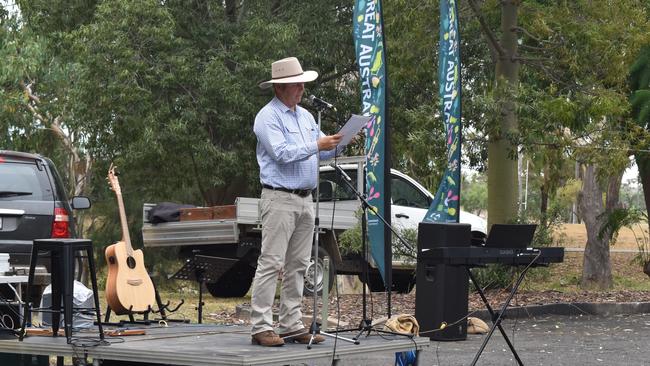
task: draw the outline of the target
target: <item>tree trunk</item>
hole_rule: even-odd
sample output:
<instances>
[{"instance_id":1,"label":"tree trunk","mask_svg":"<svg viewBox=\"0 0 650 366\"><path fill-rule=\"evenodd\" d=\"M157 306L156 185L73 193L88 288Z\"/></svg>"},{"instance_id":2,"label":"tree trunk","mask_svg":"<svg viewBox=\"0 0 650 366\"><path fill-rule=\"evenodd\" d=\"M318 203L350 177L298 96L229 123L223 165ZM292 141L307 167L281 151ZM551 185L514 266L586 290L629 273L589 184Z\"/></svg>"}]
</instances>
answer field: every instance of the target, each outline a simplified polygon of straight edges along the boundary
<instances>
[{"instance_id":1,"label":"tree trunk","mask_svg":"<svg viewBox=\"0 0 650 366\"><path fill-rule=\"evenodd\" d=\"M518 197L517 180L517 147L512 145L506 138L506 134L517 131L518 124L514 100L506 100L505 90L517 89L519 64L516 58L517 50L517 35L513 30L517 25L518 0L511 0L502 2L501 25L501 37L500 44L504 52L498 56L496 67L497 98L501 103L501 118L498 131L490 134L488 148L488 226L494 223L507 223L515 220L517 213L517 201Z\"/></svg>"},{"instance_id":2,"label":"tree trunk","mask_svg":"<svg viewBox=\"0 0 650 366\"><path fill-rule=\"evenodd\" d=\"M540 188L540 226L546 227L547 223L548 200L549 196L547 186L548 188L548 184L545 178L543 183Z\"/></svg>"},{"instance_id":3,"label":"tree trunk","mask_svg":"<svg viewBox=\"0 0 650 366\"><path fill-rule=\"evenodd\" d=\"M602 289L607 289L611 288L613 283L612 279L609 244L609 238L606 234L601 238L598 237L601 228L606 220L605 215L605 209L602 198L603 192L598 183L595 165L588 164L584 171L582 189L578 195L578 203L580 210L587 232L587 242L585 246L581 284L582 288L587 288L596 287Z\"/></svg>"},{"instance_id":4,"label":"tree trunk","mask_svg":"<svg viewBox=\"0 0 650 366\"><path fill-rule=\"evenodd\" d=\"M635 159L638 167L640 180L643 190L644 197L644 201L646 206L646 214L650 206L650 154L644 152L640 152L635 155ZM650 220L648 223L650 230Z\"/></svg>"},{"instance_id":5,"label":"tree trunk","mask_svg":"<svg viewBox=\"0 0 650 366\"><path fill-rule=\"evenodd\" d=\"M226 17L229 23L236 23L238 18L237 15L237 5L238 1L236 0L225 0L225 11Z\"/></svg>"}]
</instances>

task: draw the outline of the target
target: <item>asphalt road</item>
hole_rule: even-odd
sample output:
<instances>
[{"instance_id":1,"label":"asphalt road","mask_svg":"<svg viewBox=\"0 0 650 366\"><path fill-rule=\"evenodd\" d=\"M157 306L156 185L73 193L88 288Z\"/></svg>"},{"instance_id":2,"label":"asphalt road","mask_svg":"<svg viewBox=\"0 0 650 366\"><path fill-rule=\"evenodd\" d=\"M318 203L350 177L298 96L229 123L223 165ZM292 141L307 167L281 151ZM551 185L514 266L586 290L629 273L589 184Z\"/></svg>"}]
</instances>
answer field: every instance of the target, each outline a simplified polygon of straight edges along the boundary
<instances>
[{"instance_id":1,"label":"asphalt road","mask_svg":"<svg viewBox=\"0 0 650 366\"><path fill-rule=\"evenodd\" d=\"M550 316L522 319L507 319L502 323L505 331L512 342L524 365L650 365L650 314L633 314L635 315L589 316ZM470 365L484 339L485 335L469 335L467 340L455 342L431 342L430 347L419 353L419 366L440 365ZM476 365L517 365L504 339L497 329L479 359ZM393 353L379 352L344 360L336 365L394 365L395 358Z\"/></svg>"}]
</instances>

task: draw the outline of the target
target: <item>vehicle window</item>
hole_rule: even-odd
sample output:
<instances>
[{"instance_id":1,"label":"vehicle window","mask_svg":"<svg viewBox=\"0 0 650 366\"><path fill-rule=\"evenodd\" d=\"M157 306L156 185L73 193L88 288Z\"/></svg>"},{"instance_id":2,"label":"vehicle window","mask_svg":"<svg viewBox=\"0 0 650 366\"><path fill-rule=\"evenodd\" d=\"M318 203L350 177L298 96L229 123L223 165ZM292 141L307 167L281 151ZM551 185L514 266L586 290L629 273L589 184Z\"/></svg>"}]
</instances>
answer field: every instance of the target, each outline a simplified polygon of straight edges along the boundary
<instances>
[{"instance_id":1,"label":"vehicle window","mask_svg":"<svg viewBox=\"0 0 650 366\"><path fill-rule=\"evenodd\" d=\"M353 200L357 199L356 195L335 171L326 171L320 173L320 200L330 200L335 197L338 200ZM353 186L357 187L357 177L356 170L346 170L346 172L351 179Z\"/></svg>"},{"instance_id":2,"label":"vehicle window","mask_svg":"<svg viewBox=\"0 0 650 366\"><path fill-rule=\"evenodd\" d=\"M391 182L391 192L393 204L403 206L427 209L430 204L428 197L419 190L413 185L407 181L399 177L393 176Z\"/></svg>"},{"instance_id":3,"label":"vehicle window","mask_svg":"<svg viewBox=\"0 0 650 366\"><path fill-rule=\"evenodd\" d=\"M53 194L45 171L39 171L35 164L28 164L6 163L0 165L0 200L8 201L23 200L53 200Z\"/></svg>"}]
</instances>

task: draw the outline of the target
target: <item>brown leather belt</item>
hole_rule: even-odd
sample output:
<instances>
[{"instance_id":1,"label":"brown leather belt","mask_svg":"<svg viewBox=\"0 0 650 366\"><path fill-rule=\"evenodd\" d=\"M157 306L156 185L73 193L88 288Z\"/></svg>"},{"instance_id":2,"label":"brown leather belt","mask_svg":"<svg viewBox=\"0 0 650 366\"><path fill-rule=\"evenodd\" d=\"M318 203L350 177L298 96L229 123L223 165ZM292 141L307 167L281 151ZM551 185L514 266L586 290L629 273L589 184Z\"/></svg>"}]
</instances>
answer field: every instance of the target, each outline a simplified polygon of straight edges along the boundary
<instances>
[{"instance_id":1,"label":"brown leather belt","mask_svg":"<svg viewBox=\"0 0 650 366\"><path fill-rule=\"evenodd\" d=\"M281 191L298 195L301 197L305 197L309 196L312 192L312 189L289 189L281 187L273 187L269 185L263 184L262 187L268 189L274 190Z\"/></svg>"}]
</instances>

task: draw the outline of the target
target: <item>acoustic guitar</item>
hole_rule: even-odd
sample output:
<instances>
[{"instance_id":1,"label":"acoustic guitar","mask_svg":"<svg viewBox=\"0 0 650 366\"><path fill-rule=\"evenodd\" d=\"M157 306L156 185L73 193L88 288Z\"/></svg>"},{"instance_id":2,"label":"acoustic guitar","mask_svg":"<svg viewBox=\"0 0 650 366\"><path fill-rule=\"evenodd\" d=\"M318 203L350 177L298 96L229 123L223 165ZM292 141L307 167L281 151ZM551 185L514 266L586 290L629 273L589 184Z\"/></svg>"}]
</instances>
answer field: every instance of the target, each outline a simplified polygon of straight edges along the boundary
<instances>
[{"instance_id":1,"label":"acoustic guitar","mask_svg":"<svg viewBox=\"0 0 650 366\"><path fill-rule=\"evenodd\" d=\"M108 265L108 277L106 285L106 297L108 305L118 315L128 314L130 312L142 313L152 309L155 303L155 288L145 268L142 250L134 250L131 245L129 233L121 190L114 166L111 164L107 178L112 189L116 194L119 208L121 227L123 236L121 241L109 246L105 250L105 255Z\"/></svg>"}]
</instances>

